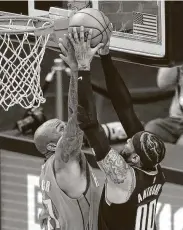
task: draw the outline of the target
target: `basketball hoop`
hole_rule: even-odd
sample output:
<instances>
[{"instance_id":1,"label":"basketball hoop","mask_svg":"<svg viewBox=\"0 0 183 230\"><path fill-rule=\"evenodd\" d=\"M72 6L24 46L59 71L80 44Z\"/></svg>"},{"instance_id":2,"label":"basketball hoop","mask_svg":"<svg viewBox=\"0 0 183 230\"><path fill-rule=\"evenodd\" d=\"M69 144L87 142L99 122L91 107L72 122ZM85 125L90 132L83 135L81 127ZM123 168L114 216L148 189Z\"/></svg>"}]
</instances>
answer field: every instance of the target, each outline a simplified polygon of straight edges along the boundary
<instances>
[{"instance_id":1,"label":"basketball hoop","mask_svg":"<svg viewBox=\"0 0 183 230\"><path fill-rule=\"evenodd\" d=\"M0 19L0 104L6 112L10 107L11 107L17 104L21 105L23 108L27 109L40 106L40 104L45 102L45 98L43 97L43 93L40 86L40 65L44 55L47 42L51 33L53 32L53 21L49 19L45 18L36 18L25 16L2 16Z\"/></svg>"}]
</instances>

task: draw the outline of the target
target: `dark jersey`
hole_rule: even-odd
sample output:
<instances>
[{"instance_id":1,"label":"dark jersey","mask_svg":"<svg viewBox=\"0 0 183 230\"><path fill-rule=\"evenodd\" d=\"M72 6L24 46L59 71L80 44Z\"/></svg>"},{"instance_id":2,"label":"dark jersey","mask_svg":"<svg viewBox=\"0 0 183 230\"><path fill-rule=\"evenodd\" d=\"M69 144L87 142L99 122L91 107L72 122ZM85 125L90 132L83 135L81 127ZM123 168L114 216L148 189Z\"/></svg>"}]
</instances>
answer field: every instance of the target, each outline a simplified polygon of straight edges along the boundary
<instances>
[{"instance_id":1,"label":"dark jersey","mask_svg":"<svg viewBox=\"0 0 183 230\"><path fill-rule=\"evenodd\" d=\"M83 162L86 166L86 175L88 182L88 188L85 193L81 197L77 199L73 199L67 196L59 187L56 180L55 176L53 162L54 164L54 155L52 155L43 166L40 178L40 186L43 197L42 201L44 206L40 215L40 221L42 226L44 230L96 230L98 225L98 210L101 193L101 189L97 186L102 185L102 178L99 178L99 184L92 170L86 160L82 154Z\"/></svg>"},{"instance_id":2,"label":"dark jersey","mask_svg":"<svg viewBox=\"0 0 183 230\"><path fill-rule=\"evenodd\" d=\"M104 187L100 203L99 214L99 230L156 230L155 222L156 208L157 202L162 190L162 187L165 182L164 175L159 164L157 167L157 173L151 174L136 168L134 168L136 179L136 185L134 190L132 194L127 202L122 204L114 204L108 205L105 198L105 187Z\"/></svg>"}]
</instances>

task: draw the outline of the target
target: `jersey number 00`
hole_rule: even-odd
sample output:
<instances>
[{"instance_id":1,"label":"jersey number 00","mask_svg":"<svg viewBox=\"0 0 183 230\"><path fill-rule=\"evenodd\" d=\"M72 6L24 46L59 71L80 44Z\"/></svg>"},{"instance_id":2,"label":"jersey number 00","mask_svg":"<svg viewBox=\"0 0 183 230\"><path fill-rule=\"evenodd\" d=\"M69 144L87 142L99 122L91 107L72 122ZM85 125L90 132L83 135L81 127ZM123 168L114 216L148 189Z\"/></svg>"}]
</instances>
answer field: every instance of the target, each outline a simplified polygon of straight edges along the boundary
<instances>
[{"instance_id":1,"label":"jersey number 00","mask_svg":"<svg viewBox=\"0 0 183 230\"><path fill-rule=\"evenodd\" d=\"M135 230L154 230L155 218L156 208L157 200L155 199L150 202L150 203L139 206L137 210L136 221Z\"/></svg>"}]
</instances>

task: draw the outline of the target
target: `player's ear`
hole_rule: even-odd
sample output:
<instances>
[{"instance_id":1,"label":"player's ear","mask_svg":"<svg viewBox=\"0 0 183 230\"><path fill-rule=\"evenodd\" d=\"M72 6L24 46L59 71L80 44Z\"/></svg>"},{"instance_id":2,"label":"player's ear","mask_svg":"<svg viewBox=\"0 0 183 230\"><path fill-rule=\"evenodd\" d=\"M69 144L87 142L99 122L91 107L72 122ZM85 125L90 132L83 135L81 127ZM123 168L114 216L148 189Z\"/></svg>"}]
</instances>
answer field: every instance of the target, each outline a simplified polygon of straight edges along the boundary
<instances>
[{"instance_id":1,"label":"player's ear","mask_svg":"<svg viewBox=\"0 0 183 230\"><path fill-rule=\"evenodd\" d=\"M47 147L47 150L51 152L55 152L57 144L56 146L56 143L50 142L49 144L48 142L46 149Z\"/></svg>"}]
</instances>

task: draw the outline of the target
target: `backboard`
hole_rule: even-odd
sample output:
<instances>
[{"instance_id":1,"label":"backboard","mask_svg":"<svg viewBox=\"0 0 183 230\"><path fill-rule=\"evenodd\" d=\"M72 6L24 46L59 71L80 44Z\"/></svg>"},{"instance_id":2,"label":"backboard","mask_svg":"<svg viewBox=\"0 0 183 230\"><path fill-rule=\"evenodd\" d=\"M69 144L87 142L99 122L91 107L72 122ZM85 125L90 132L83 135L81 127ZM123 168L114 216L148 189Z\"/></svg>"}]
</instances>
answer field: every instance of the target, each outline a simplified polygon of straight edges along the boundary
<instances>
[{"instance_id":1,"label":"backboard","mask_svg":"<svg viewBox=\"0 0 183 230\"><path fill-rule=\"evenodd\" d=\"M165 6L164 1L101 1L94 1L93 7L103 11L113 24L114 29L113 34L111 41L111 49L114 50L121 51L129 53L138 54L155 57L163 57L165 54Z\"/></svg>"},{"instance_id":2,"label":"backboard","mask_svg":"<svg viewBox=\"0 0 183 230\"><path fill-rule=\"evenodd\" d=\"M165 23L164 16L165 12L164 1L100 1L96 0L91 2L93 7L102 11L108 16L114 27L113 35L111 41L111 49L114 50L128 52L150 56L159 57L163 57L165 54ZM63 14L67 8L67 1L58 1L54 2L46 1L46 2L34 0L29 0L28 9L30 16L46 15L49 11L49 7L58 7L63 9ZM142 20L147 24L144 26L139 24Z\"/></svg>"},{"instance_id":3,"label":"backboard","mask_svg":"<svg viewBox=\"0 0 183 230\"><path fill-rule=\"evenodd\" d=\"M51 6L52 7L63 9L63 13L65 8L66 11L68 9L67 5L67 1L61 1L63 0L57 1L46 1L32 0L28 0L28 12L29 16L44 16L49 14L49 10Z\"/></svg>"},{"instance_id":4,"label":"backboard","mask_svg":"<svg viewBox=\"0 0 183 230\"><path fill-rule=\"evenodd\" d=\"M88 2L92 2L92 7L103 11L109 18L114 25L114 29L110 47L112 55L115 59L142 64L154 66L173 66L183 64L183 52L180 51L183 49L183 33L180 33L181 24L183 20L183 1L167 1L163 0L141 1L122 1L88 0L84 1L80 0L58 1L48 1L28 0L28 12L30 16L39 16L48 15L49 9L51 7L56 7L61 10L58 12L64 17L68 17L68 2L74 2L79 4Z\"/></svg>"}]
</instances>

